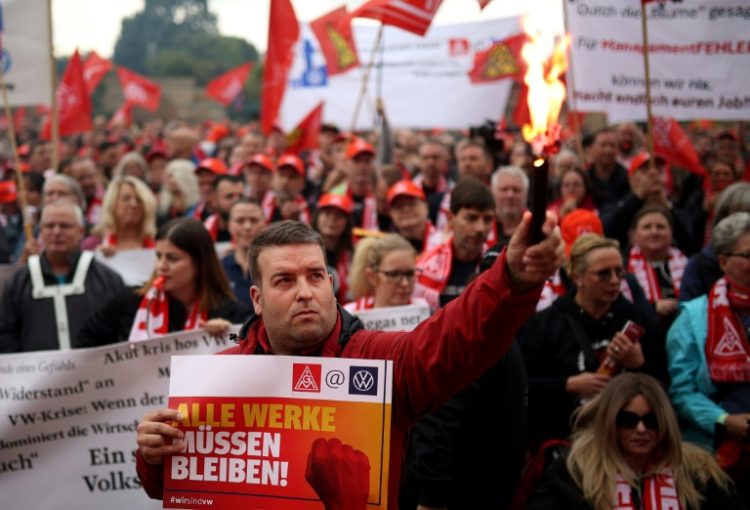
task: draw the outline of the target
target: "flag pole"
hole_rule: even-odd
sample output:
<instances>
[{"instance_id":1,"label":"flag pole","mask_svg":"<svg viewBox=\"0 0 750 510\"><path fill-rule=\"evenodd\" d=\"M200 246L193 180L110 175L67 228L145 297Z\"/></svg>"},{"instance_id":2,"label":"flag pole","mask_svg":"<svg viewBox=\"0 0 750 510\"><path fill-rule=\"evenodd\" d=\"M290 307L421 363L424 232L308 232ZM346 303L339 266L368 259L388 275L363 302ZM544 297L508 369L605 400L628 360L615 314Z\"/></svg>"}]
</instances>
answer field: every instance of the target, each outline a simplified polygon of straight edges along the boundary
<instances>
[{"instance_id":1,"label":"flag pole","mask_svg":"<svg viewBox=\"0 0 750 510\"><path fill-rule=\"evenodd\" d=\"M0 87L5 115L8 125L8 135L10 139L12 153L15 169L17 184L17 190L18 200L23 220L26 239L29 240L33 238L33 230L28 213L28 206L26 189L24 180L21 169L21 162L18 150L14 120L12 115L8 97L7 88L3 66L3 64L0 60Z\"/></svg>"},{"instance_id":2,"label":"flag pole","mask_svg":"<svg viewBox=\"0 0 750 510\"><path fill-rule=\"evenodd\" d=\"M649 47L648 28L646 8L646 2L641 1L641 8L642 40L643 47L646 103L647 117L647 135L646 139L648 152L653 156L649 160L649 167L652 171L655 167L654 141L653 136L653 119L651 101L650 71L649 54Z\"/></svg>"},{"instance_id":3,"label":"flag pole","mask_svg":"<svg viewBox=\"0 0 750 510\"><path fill-rule=\"evenodd\" d=\"M51 87L52 94L50 108L51 135L52 149L52 166L56 173L58 168L59 156L59 116L58 107L56 99L56 63L54 55L53 30L52 19L52 0L48 0L48 18L49 40L50 73Z\"/></svg>"},{"instance_id":4,"label":"flag pole","mask_svg":"<svg viewBox=\"0 0 750 510\"><path fill-rule=\"evenodd\" d=\"M575 91L576 91L573 68L572 45L568 45L568 51L567 84L569 84L569 88L573 93L567 95L569 103L572 107L574 112L574 120L573 124L574 138L576 146L576 151L582 167L586 165L582 137L582 131L577 113L578 113L576 104ZM567 2L563 2L565 33L569 34L568 22Z\"/></svg>"},{"instance_id":5,"label":"flag pole","mask_svg":"<svg viewBox=\"0 0 750 510\"><path fill-rule=\"evenodd\" d=\"M384 29L384 25L381 23L371 52L369 61L365 69L361 87L355 107L351 125L350 133L354 133L356 126L358 117L367 89L370 73L373 66L377 51L380 45Z\"/></svg>"}]
</instances>

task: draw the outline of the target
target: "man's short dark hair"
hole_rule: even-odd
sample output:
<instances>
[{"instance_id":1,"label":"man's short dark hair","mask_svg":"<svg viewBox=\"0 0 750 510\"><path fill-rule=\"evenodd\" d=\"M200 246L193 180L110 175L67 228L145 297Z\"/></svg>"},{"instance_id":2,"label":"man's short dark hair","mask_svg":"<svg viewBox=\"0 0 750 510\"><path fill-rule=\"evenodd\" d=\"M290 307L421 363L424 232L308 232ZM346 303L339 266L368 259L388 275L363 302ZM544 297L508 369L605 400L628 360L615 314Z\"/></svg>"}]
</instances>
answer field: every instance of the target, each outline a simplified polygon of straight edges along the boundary
<instances>
[{"instance_id":1,"label":"man's short dark hair","mask_svg":"<svg viewBox=\"0 0 750 510\"><path fill-rule=\"evenodd\" d=\"M213 182L212 187L215 192L217 190L221 182L230 182L236 184L238 183L242 185L243 181L239 176L230 175L224 174L226 175L221 175L216 178Z\"/></svg>"},{"instance_id":2,"label":"man's short dark hair","mask_svg":"<svg viewBox=\"0 0 750 510\"><path fill-rule=\"evenodd\" d=\"M249 260L250 272L253 284L259 287L261 286L262 276L258 262L258 258L262 250L269 247L296 245L303 245L307 244L320 246L326 265L325 246L322 238L318 232L308 225L299 221L287 220L271 225L256 236L252 242L249 249Z\"/></svg>"},{"instance_id":3,"label":"man's short dark hair","mask_svg":"<svg viewBox=\"0 0 750 510\"><path fill-rule=\"evenodd\" d=\"M469 176L464 176L456 185L451 192L450 205L450 211L454 216L462 209L474 209L479 211L494 210L495 206L495 201L490 188L476 178Z\"/></svg>"}]
</instances>

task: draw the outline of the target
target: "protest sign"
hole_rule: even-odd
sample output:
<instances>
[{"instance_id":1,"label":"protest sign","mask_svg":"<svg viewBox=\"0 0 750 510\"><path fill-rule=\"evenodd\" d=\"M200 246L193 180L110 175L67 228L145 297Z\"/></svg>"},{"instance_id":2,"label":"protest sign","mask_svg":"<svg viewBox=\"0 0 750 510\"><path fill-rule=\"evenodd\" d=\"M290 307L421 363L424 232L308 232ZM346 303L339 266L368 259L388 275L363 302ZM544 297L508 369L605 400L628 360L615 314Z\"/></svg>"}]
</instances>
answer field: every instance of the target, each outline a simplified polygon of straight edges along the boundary
<instances>
[{"instance_id":1,"label":"protest sign","mask_svg":"<svg viewBox=\"0 0 750 510\"><path fill-rule=\"evenodd\" d=\"M49 105L52 99L52 69L50 65L51 55L51 35L49 11L49 0L3 0L0 4L0 32L2 37L0 47L1 61L9 104L13 106L42 104Z\"/></svg>"},{"instance_id":2,"label":"protest sign","mask_svg":"<svg viewBox=\"0 0 750 510\"><path fill-rule=\"evenodd\" d=\"M392 361L330 358L314 358L279 356L175 356L172 360L169 406L182 412L183 421L174 423L185 432L183 452L170 457L165 466L164 502L165 508L192 508L209 507L213 509L256 508L268 509L320 509L320 499L305 478L309 455L316 440L336 439L366 454L370 466L368 508L386 508L391 415ZM324 468L352 473L351 465L339 466L332 457ZM365 475L362 480L351 477L342 491L367 482Z\"/></svg>"},{"instance_id":3,"label":"protest sign","mask_svg":"<svg viewBox=\"0 0 750 510\"><path fill-rule=\"evenodd\" d=\"M355 313L359 319L363 322L365 329L372 330L395 331L411 331L420 323L430 316L429 306L425 305L411 305L377 308L359 311Z\"/></svg>"},{"instance_id":4,"label":"protest sign","mask_svg":"<svg viewBox=\"0 0 750 510\"><path fill-rule=\"evenodd\" d=\"M745 120L750 118L750 43L748 39L748 22L750 18L750 4L733 0L685 0L680 2L654 2L646 5L649 40L649 51L653 115L684 120L701 118L723 120ZM570 108L578 111L607 112L610 123L646 119L645 77L641 20L641 1L635 0L567 0L565 4L571 41L572 71L576 88L568 93Z\"/></svg>"},{"instance_id":5,"label":"protest sign","mask_svg":"<svg viewBox=\"0 0 750 510\"><path fill-rule=\"evenodd\" d=\"M95 251L96 260L106 265L111 269L120 274L127 286L139 286L148 281L152 274L156 258L154 249L130 249L126 250L117 250L112 256L106 256L99 250Z\"/></svg>"},{"instance_id":6,"label":"protest sign","mask_svg":"<svg viewBox=\"0 0 750 510\"><path fill-rule=\"evenodd\" d=\"M521 32L517 17L476 22L432 26L425 36L421 37L390 26L384 27L382 49L378 52L368 85L369 92L364 104L372 106L378 92L383 99L391 127L464 129L468 126L481 124L488 120L497 120L505 110L512 84L512 79L472 84L469 73L473 66L475 53L489 48L494 43ZM321 101L325 101L324 121L348 129L352 121L352 113L361 88L365 64L369 61L378 28L373 25L352 27L361 66L333 76L327 74L325 60L316 37L308 24L301 22L299 41L280 113L282 127L289 132ZM357 129L371 129L376 124L374 108L363 108L358 118Z\"/></svg>"},{"instance_id":7,"label":"protest sign","mask_svg":"<svg viewBox=\"0 0 750 510\"><path fill-rule=\"evenodd\" d=\"M214 339L199 330L179 333L137 343L116 344L100 348L12 354L0 356L0 490L3 508L104 508L108 510L161 509L161 502L148 500L135 473L136 426L141 417L151 410L166 407L171 354L210 354L234 345L228 338Z\"/></svg>"}]
</instances>

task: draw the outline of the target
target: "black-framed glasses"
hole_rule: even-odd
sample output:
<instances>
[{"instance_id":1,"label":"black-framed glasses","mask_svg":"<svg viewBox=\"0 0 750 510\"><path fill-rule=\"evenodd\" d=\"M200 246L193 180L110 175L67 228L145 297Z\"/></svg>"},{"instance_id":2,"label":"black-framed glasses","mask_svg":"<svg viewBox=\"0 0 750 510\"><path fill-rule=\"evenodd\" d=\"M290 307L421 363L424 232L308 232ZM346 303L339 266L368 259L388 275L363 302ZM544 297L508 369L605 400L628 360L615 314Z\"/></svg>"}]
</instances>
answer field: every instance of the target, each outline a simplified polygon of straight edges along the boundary
<instances>
[{"instance_id":1,"label":"black-framed glasses","mask_svg":"<svg viewBox=\"0 0 750 510\"><path fill-rule=\"evenodd\" d=\"M750 251L745 251L747 252L729 253L723 254L727 257L738 257L742 258L746 260L750 259Z\"/></svg>"},{"instance_id":2,"label":"black-framed glasses","mask_svg":"<svg viewBox=\"0 0 750 510\"><path fill-rule=\"evenodd\" d=\"M597 278L600 282L606 282L610 280L613 274L618 280L622 280L624 278L625 272L624 268L621 266L619 267L603 269L598 271L591 271Z\"/></svg>"},{"instance_id":3,"label":"black-framed glasses","mask_svg":"<svg viewBox=\"0 0 750 510\"><path fill-rule=\"evenodd\" d=\"M375 272L382 274L386 277L386 279L393 283L399 283L404 278L410 281L416 278L420 271L416 269L384 271L376 269Z\"/></svg>"},{"instance_id":4,"label":"black-framed glasses","mask_svg":"<svg viewBox=\"0 0 750 510\"><path fill-rule=\"evenodd\" d=\"M631 430L636 428L641 421L647 429L653 431L658 430L658 421L654 412L650 412L644 415L639 415L629 411L621 410L616 417L616 424L618 428Z\"/></svg>"}]
</instances>

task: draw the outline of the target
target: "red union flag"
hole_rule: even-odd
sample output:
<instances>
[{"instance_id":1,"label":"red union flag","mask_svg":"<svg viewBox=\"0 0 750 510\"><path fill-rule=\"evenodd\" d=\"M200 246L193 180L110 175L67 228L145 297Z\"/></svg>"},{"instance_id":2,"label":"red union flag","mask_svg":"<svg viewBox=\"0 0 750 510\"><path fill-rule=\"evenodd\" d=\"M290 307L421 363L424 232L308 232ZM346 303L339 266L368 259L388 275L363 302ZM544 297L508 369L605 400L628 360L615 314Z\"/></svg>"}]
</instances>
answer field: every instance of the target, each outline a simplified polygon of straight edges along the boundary
<instances>
[{"instance_id":1,"label":"red union flag","mask_svg":"<svg viewBox=\"0 0 750 510\"><path fill-rule=\"evenodd\" d=\"M383 25L391 25L413 33L422 36L426 33L436 12L443 0L369 0L353 12L351 17L361 17L379 20Z\"/></svg>"},{"instance_id":2,"label":"red union flag","mask_svg":"<svg viewBox=\"0 0 750 510\"><path fill-rule=\"evenodd\" d=\"M320 102L291 132L287 134L287 147L286 151L294 154L298 154L303 151L317 148L319 145L319 136L322 124L323 112L323 107L324 103Z\"/></svg>"},{"instance_id":3,"label":"red union flag","mask_svg":"<svg viewBox=\"0 0 750 510\"><path fill-rule=\"evenodd\" d=\"M299 24L290 0L273 0L271 4L269 23L267 52L262 85L261 128L264 133L270 133L276 122L286 88L287 77L294 58L293 48L299 37Z\"/></svg>"},{"instance_id":4,"label":"red union flag","mask_svg":"<svg viewBox=\"0 0 750 510\"><path fill-rule=\"evenodd\" d=\"M93 51L89 53L84 64L83 71L88 93L91 94L97 87L104 76L111 70L113 66L111 61L100 57L96 52Z\"/></svg>"},{"instance_id":5,"label":"red union flag","mask_svg":"<svg viewBox=\"0 0 750 510\"><path fill-rule=\"evenodd\" d=\"M132 107L130 103L124 102L114 113L108 122L107 127L109 130L120 125L126 127L130 127L132 124Z\"/></svg>"},{"instance_id":6,"label":"red union flag","mask_svg":"<svg viewBox=\"0 0 750 510\"><path fill-rule=\"evenodd\" d=\"M471 83L477 83L489 82L510 77L522 78L523 66L520 56L521 49L528 38L525 34L521 34L496 42L489 48L475 53L473 68L468 72Z\"/></svg>"},{"instance_id":7,"label":"red union flag","mask_svg":"<svg viewBox=\"0 0 750 510\"><path fill-rule=\"evenodd\" d=\"M659 155L663 156L670 164L678 166L698 175L704 176L708 173L701 163L699 158L692 143L687 135L676 120L672 118L667 118L653 117L653 134L654 152Z\"/></svg>"},{"instance_id":8,"label":"red union flag","mask_svg":"<svg viewBox=\"0 0 750 510\"><path fill-rule=\"evenodd\" d=\"M478 0L478 2L480 6L480 10L484 9L491 1L492 0Z\"/></svg>"},{"instance_id":9,"label":"red union flag","mask_svg":"<svg viewBox=\"0 0 750 510\"><path fill-rule=\"evenodd\" d=\"M359 65L359 60L351 28L351 19L348 14L346 7L342 6L330 12L311 22L310 26L318 41L325 59L329 76L340 74Z\"/></svg>"},{"instance_id":10,"label":"red union flag","mask_svg":"<svg viewBox=\"0 0 750 510\"><path fill-rule=\"evenodd\" d=\"M136 73L121 66L118 66L117 71L125 102L129 103L134 106L141 106L150 111L156 111L159 105L161 94L161 87L155 83Z\"/></svg>"},{"instance_id":11,"label":"red union flag","mask_svg":"<svg viewBox=\"0 0 750 510\"><path fill-rule=\"evenodd\" d=\"M92 108L90 99L84 79L83 70L83 65L76 49L68 64L56 93L56 99L59 115L59 131L62 137L92 130ZM50 121L48 116L42 130L42 138L49 139L51 130Z\"/></svg>"},{"instance_id":12,"label":"red union flag","mask_svg":"<svg viewBox=\"0 0 750 510\"><path fill-rule=\"evenodd\" d=\"M240 93L249 75L253 64L249 62L234 68L233 68L209 82L206 87L206 95L227 107Z\"/></svg>"}]
</instances>

